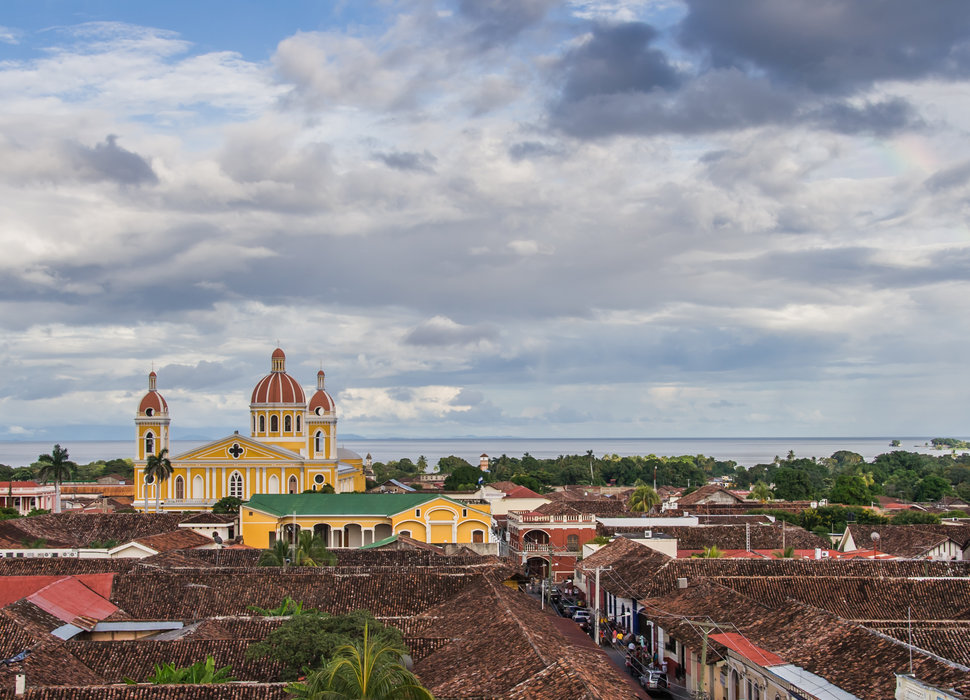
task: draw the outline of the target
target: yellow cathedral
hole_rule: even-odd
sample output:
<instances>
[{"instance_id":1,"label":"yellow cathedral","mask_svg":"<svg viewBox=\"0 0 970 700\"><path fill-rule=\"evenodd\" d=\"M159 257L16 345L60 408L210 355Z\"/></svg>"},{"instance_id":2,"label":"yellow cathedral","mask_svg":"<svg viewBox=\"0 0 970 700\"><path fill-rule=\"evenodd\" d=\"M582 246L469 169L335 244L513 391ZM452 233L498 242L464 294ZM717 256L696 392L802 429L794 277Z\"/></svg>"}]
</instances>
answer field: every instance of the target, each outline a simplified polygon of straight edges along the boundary
<instances>
[{"instance_id":1,"label":"yellow cathedral","mask_svg":"<svg viewBox=\"0 0 970 700\"><path fill-rule=\"evenodd\" d=\"M155 371L150 372L148 391L141 400L135 419L137 445L134 472L136 490L133 508L155 507L157 485L145 480L144 470L149 457L167 449L173 470L170 478L161 482L160 503L163 510L208 510L223 497L233 496L245 501L257 494L295 494L332 487L336 493L363 492L365 488L362 457L354 452L337 446L337 419L334 401L325 389L325 373L318 371L316 390L308 402L300 384L285 371L285 353L278 347L271 355L271 371L256 384L251 396L249 436L234 434L179 454L173 454L170 448L170 417L167 403L157 389Z\"/></svg>"}]
</instances>

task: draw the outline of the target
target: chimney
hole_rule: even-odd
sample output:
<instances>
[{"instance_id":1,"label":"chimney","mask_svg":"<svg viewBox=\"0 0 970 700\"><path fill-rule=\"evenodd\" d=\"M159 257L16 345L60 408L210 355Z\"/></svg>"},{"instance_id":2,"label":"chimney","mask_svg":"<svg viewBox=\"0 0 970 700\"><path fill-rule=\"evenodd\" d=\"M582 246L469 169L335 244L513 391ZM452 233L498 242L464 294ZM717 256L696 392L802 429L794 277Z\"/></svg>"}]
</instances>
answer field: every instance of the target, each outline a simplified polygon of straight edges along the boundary
<instances>
[{"instance_id":1,"label":"chimney","mask_svg":"<svg viewBox=\"0 0 970 700\"><path fill-rule=\"evenodd\" d=\"M681 577L677 579L677 584L679 589L686 589L688 586L688 579L684 577Z\"/></svg>"},{"instance_id":2,"label":"chimney","mask_svg":"<svg viewBox=\"0 0 970 700\"><path fill-rule=\"evenodd\" d=\"M26 677L24 673L17 673L15 676L15 696L21 696L25 695L26 689Z\"/></svg>"}]
</instances>

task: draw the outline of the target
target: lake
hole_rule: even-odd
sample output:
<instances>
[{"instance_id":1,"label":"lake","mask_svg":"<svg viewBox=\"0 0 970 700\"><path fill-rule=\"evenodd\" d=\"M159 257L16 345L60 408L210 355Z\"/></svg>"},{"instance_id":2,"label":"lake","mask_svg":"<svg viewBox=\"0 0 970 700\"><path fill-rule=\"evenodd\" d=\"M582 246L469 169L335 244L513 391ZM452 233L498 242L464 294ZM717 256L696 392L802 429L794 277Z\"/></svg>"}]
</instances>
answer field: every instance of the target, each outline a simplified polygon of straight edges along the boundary
<instances>
[{"instance_id":1,"label":"lake","mask_svg":"<svg viewBox=\"0 0 970 700\"><path fill-rule=\"evenodd\" d=\"M646 455L670 456L702 454L720 460L733 460L745 466L771 462L776 455L784 458L791 449L797 457L827 457L840 449L860 453L868 462L880 454L897 449L935 454L943 454L928 447L929 437L900 437L900 448L891 448L889 437L799 437L795 438L482 438L440 439L350 439L340 441L340 445L364 455L371 454L374 461L386 462L407 457L415 461L423 454L432 466L442 457L454 454L477 466L482 452L494 458L503 454L519 458L526 452L537 458L554 458L560 455L584 454L591 449L597 457L613 453L623 456ZM62 443L74 462L86 463L99 459L126 458L134 456L135 445L133 439L121 441L74 441ZM0 445L0 464L15 466L29 465L41 454L50 452L52 444L47 442L3 441ZM198 440L172 443L174 455L206 443Z\"/></svg>"}]
</instances>

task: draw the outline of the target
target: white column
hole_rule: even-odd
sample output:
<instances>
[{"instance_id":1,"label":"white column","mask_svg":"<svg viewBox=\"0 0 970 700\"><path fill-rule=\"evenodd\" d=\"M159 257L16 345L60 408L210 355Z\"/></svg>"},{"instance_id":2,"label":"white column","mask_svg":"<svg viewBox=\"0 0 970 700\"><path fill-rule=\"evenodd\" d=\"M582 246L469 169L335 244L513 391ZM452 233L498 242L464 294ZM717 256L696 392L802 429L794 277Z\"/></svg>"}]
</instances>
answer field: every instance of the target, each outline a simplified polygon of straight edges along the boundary
<instances>
[{"instance_id":1,"label":"white column","mask_svg":"<svg viewBox=\"0 0 970 700\"><path fill-rule=\"evenodd\" d=\"M247 466L244 471L245 472L244 489L243 500L248 500L249 497L251 497L250 484L250 470Z\"/></svg>"}]
</instances>

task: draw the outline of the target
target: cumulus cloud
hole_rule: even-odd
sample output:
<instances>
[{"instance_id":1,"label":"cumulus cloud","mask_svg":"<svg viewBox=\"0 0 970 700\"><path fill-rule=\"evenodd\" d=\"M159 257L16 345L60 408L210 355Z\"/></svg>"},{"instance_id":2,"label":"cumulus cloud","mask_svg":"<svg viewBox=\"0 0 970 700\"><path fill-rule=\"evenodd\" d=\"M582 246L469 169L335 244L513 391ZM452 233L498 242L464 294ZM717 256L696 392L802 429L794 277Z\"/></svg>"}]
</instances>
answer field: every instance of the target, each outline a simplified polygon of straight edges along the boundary
<instances>
[{"instance_id":1,"label":"cumulus cloud","mask_svg":"<svg viewBox=\"0 0 970 700\"><path fill-rule=\"evenodd\" d=\"M731 17L719 2L582 1L558 7L545 2L457 4L450 14L425 5L379 7L368 25L320 23L316 32L287 32L263 43L278 47L269 59L241 51L210 51L171 31L111 23L77 26L23 38L36 52L0 65L0 246L0 355L11 369L0 382L0 415L28 430L45 424L66 403L126 432L152 362L181 427L245 426L248 396L278 339L287 351L289 371L308 388L322 363L345 431L369 435L741 433L758 429L790 435L793 427L878 434L900 405L922 426L958 415L967 321L954 313L967 294L966 191L970 169L961 156L967 127L961 5L940 4L952 27L890 1L879 16L855 2L738 3ZM870 54L851 67L852 30L865 26L857 40Z\"/></svg>"}]
</instances>

